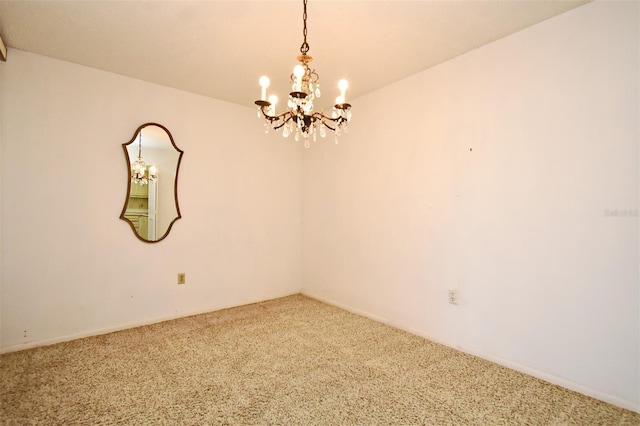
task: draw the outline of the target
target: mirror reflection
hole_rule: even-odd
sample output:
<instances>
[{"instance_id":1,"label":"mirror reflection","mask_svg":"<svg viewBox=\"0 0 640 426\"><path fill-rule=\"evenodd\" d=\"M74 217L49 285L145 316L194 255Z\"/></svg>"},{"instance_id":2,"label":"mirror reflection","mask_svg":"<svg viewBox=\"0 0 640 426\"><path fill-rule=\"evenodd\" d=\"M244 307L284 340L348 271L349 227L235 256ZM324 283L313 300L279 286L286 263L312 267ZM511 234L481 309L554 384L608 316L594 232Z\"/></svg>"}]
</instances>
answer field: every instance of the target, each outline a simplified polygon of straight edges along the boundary
<instances>
[{"instance_id":1,"label":"mirror reflection","mask_svg":"<svg viewBox=\"0 0 640 426\"><path fill-rule=\"evenodd\" d=\"M146 123L139 127L130 141L122 145L125 153L129 175L126 200L120 218L128 222L134 233L140 240L151 243L160 241L166 237L175 221L181 217L178 203L177 190L178 173L183 151L176 146L168 129L158 123Z\"/></svg>"}]
</instances>

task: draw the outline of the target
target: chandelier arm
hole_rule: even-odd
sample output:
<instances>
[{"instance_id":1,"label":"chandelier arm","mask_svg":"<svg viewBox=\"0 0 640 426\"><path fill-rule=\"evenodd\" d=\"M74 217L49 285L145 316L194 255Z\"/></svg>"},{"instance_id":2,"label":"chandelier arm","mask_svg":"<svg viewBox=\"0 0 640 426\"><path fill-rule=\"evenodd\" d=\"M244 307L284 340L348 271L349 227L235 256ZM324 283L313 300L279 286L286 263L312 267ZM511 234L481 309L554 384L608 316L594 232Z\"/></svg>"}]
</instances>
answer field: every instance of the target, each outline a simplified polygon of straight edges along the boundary
<instances>
[{"instance_id":1,"label":"chandelier arm","mask_svg":"<svg viewBox=\"0 0 640 426\"><path fill-rule=\"evenodd\" d=\"M283 127L283 126L287 124L287 122L292 118L290 117L284 119L283 120L280 124L273 126L272 126L275 131L276 129L276 131ZM280 116L284 115L285 114L281 114Z\"/></svg>"},{"instance_id":2,"label":"chandelier arm","mask_svg":"<svg viewBox=\"0 0 640 426\"><path fill-rule=\"evenodd\" d=\"M342 117L332 118L325 115L319 112L316 112L312 114L313 121L319 120L324 125L331 130L335 131L337 127L341 124L347 120ZM328 124L331 123L332 125Z\"/></svg>"},{"instance_id":3,"label":"chandelier arm","mask_svg":"<svg viewBox=\"0 0 640 426\"><path fill-rule=\"evenodd\" d=\"M274 130L277 130L284 126L284 125L295 116L291 111L286 111L278 115L269 115L265 110L270 106L266 105L260 106L260 110L264 118L268 120L270 124L272 124ZM273 123L279 121L282 120L280 124L273 126Z\"/></svg>"},{"instance_id":4,"label":"chandelier arm","mask_svg":"<svg viewBox=\"0 0 640 426\"><path fill-rule=\"evenodd\" d=\"M270 121L274 121L284 117L285 115L290 114L290 111L286 111L278 115L269 115L269 113L264 110L269 109L270 105L265 105L260 107L260 110L264 117Z\"/></svg>"}]
</instances>

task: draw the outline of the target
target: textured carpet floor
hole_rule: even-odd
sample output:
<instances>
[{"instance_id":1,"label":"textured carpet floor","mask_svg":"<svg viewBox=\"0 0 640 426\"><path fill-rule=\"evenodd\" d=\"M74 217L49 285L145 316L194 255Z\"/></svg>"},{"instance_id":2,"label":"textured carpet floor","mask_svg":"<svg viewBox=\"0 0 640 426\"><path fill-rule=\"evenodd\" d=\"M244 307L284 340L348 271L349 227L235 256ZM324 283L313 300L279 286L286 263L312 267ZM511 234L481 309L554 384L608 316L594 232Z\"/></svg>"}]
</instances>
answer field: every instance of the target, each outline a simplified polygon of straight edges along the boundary
<instances>
[{"instance_id":1,"label":"textured carpet floor","mask_svg":"<svg viewBox=\"0 0 640 426\"><path fill-rule=\"evenodd\" d=\"M95 424L216 425L640 425L640 415L572 392L300 295L279 299L4 355L0 356L0 422L4 425L91 425Z\"/></svg>"}]
</instances>

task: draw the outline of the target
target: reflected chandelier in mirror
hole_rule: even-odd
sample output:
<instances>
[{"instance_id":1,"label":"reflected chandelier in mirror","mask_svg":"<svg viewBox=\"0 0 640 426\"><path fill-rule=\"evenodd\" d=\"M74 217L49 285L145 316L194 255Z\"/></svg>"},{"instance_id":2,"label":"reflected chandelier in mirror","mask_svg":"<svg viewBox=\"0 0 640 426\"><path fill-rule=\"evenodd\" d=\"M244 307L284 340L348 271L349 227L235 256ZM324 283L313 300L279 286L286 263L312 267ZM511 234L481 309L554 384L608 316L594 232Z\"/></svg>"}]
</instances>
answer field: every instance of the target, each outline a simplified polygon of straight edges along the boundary
<instances>
[{"instance_id":1,"label":"reflected chandelier in mirror","mask_svg":"<svg viewBox=\"0 0 640 426\"><path fill-rule=\"evenodd\" d=\"M149 243L158 242L166 238L174 223L181 218L177 193L178 174L183 153L176 145L171 134L167 128L157 123L145 123L138 128L129 142L122 144L127 164L128 176L128 182L125 203L119 218L128 222L136 237L142 241Z\"/></svg>"}]
</instances>

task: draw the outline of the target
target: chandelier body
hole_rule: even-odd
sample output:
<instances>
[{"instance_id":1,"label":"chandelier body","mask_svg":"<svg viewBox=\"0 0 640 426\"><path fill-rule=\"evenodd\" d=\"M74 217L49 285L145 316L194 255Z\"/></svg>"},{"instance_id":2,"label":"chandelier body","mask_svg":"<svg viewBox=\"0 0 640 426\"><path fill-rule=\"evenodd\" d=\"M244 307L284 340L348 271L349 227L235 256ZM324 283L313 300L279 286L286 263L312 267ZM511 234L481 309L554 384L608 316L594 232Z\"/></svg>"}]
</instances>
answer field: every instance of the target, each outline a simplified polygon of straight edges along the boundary
<instances>
[{"instance_id":1,"label":"chandelier body","mask_svg":"<svg viewBox=\"0 0 640 426\"><path fill-rule=\"evenodd\" d=\"M310 147L310 139L315 141L318 134L325 138L327 129L335 132L335 142L342 131L346 132L348 124L351 119L351 105L345 101L345 92L349 83L345 80L341 80L338 85L342 95L337 97L331 116L313 110L313 103L315 99L321 96L319 81L319 75L308 64L314 59L308 54L309 48L307 41L307 28L306 24L307 16L307 0L303 0L304 5L303 22L303 34L304 40L300 49L301 54L296 58L299 64L295 66L291 78L292 90L289 94L287 110L279 114L275 113L276 96L271 95L267 101L266 90L270 83L267 76L260 77L261 99L254 102L258 107L258 117L264 119L265 133L272 129L277 131L281 128L284 138L293 133L296 141L303 137L305 147Z\"/></svg>"}]
</instances>

